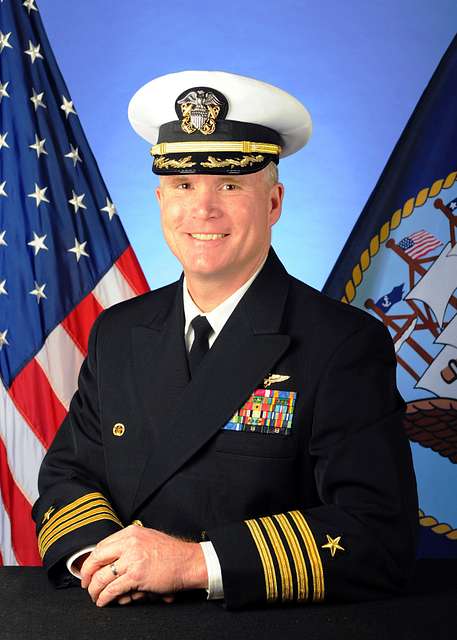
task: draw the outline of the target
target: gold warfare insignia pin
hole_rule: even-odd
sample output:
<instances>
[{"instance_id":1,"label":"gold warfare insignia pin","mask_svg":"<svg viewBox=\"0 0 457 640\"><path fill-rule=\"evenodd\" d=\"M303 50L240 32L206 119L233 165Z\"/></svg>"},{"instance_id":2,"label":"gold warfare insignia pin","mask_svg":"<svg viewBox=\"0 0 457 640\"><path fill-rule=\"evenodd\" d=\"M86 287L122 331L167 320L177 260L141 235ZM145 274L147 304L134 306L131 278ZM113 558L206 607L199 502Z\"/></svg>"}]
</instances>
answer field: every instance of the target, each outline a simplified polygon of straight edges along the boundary
<instances>
[{"instance_id":1,"label":"gold warfare insignia pin","mask_svg":"<svg viewBox=\"0 0 457 640\"><path fill-rule=\"evenodd\" d=\"M344 551L346 550L339 544L341 539L341 535L333 539L332 537L327 534L326 533L327 542L328 540L327 544L323 545L322 544L322 548L328 548L330 551L332 557L334 557L336 553L337 550Z\"/></svg>"},{"instance_id":2,"label":"gold warfare insignia pin","mask_svg":"<svg viewBox=\"0 0 457 640\"><path fill-rule=\"evenodd\" d=\"M274 374L270 374L269 376L264 379L264 388L267 388L273 384L276 384L287 380L291 377L288 375Z\"/></svg>"},{"instance_id":3,"label":"gold warfare insignia pin","mask_svg":"<svg viewBox=\"0 0 457 640\"><path fill-rule=\"evenodd\" d=\"M175 105L176 112L181 123L181 128L185 133L190 134L198 131L205 135L209 135L213 134L216 128L216 120L225 118L228 110L228 104L227 100L223 94L216 90L208 87L195 87L185 91L178 96Z\"/></svg>"}]
</instances>

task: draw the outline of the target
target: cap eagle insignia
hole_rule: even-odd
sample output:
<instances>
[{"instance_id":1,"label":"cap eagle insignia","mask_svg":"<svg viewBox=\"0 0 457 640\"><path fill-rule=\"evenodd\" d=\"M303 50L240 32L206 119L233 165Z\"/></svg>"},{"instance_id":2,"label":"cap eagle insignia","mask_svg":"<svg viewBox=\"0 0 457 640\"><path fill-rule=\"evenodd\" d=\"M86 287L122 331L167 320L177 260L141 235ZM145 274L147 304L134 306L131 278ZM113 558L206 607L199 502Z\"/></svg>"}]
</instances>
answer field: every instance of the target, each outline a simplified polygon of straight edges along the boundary
<instances>
[{"instance_id":1,"label":"cap eagle insignia","mask_svg":"<svg viewBox=\"0 0 457 640\"><path fill-rule=\"evenodd\" d=\"M191 134L198 130L205 135L209 135L213 134L216 128L216 120L220 113L223 103L212 90L206 91L203 89L193 89L188 91L184 97L176 101L180 107L182 115L181 128L186 133Z\"/></svg>"}]
</instances>

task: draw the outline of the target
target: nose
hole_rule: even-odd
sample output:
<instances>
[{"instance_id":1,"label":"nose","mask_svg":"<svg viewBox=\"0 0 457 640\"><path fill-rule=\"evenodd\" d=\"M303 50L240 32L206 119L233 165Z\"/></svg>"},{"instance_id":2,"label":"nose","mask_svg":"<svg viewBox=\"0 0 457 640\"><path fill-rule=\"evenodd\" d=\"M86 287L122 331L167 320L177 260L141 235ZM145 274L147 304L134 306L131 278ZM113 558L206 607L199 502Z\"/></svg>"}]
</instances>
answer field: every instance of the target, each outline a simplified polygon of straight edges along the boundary
<instances>
[{"instance_id":1,"label":"nose","mask_svg":"<svg viewBox=\"0 0 457 640\"><path fill-rule=\"evenodd\" d=\"M201 189L196 192L191 211L194 218L203 219L217 218L221 215L216 196L210 189Z\"/></svg>"}]
</instances>

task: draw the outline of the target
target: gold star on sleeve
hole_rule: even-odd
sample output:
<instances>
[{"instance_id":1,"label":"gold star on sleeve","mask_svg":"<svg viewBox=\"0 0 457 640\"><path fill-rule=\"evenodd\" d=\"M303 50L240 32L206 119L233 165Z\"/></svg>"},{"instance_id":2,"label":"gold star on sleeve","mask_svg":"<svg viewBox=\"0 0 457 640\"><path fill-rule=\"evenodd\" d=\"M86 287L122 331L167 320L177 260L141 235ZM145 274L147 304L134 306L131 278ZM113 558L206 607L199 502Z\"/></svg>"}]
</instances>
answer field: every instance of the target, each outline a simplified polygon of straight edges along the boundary
<instances>
[{"instance_id":1,"label":"gold star on sleeve","mask_svg":"<svg viewBox=\"0 0 457 640\"><path fill-rule=\"evenodd\" d=\"M341 539L341 535L333 539L332 537L327 534L326 535L328 543L324 545L322 545L322 548L328 548L330 551L332 557L334 557L336 553L337 550L344 551L345 551L344 547L343 547L339 544Z\"/></svg>"}]
</instances>

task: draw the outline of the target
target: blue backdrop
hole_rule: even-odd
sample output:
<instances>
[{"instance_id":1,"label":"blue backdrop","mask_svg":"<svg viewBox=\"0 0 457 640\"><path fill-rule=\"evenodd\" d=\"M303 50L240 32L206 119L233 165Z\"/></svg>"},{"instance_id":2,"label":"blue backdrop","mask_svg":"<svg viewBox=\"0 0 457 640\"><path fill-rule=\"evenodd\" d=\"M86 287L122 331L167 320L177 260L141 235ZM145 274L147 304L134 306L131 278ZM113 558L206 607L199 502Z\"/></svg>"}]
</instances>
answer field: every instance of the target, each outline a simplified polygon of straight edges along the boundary
<instances>
[{"instance_id":1,"label":"blue backdrop","mask_svg":"<svg viewBox=\"0 0 457 640\"><path fill-rule=\"evenodd\" d=\"M321 288L411 112L453 36L457 22L456 0L414 0L350 1L291 0L252 2L233 0L229 3L136 0L117 2L110 0L80 0L71 3L60 0L37 0L44 24L91 146L132 243L152 288L175 279L181 270L162 239L153 190L157 179L152 175L148 145L131 130L126 116L128 101L137 88L155 76L185 68L218 69L249 75L279 85L304 102L314 118L314 133L307 148L280 164L281 176L287 191L283 217L274 232L274 244L290 272L316 287Z\"/></svg>"}]
</instances>

